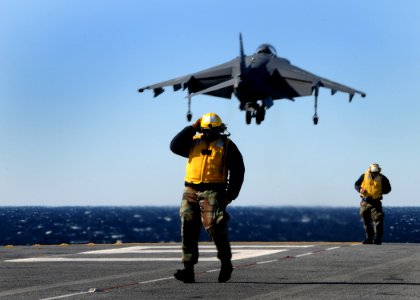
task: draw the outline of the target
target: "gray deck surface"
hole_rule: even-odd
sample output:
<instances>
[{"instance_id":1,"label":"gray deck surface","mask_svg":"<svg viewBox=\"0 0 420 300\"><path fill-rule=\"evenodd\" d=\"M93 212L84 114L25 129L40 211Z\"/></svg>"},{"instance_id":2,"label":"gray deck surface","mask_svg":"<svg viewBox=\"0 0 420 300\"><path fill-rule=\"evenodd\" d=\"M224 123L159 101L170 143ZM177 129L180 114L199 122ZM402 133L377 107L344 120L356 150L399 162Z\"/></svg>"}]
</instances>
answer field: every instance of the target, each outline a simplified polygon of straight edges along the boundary
<instances>
[{"instance_id":1,"label":"gray deck surface","mask_svg":"<svg viewBox=\"0 0 420 300\"><path fill-rule=\"evenodd\" d=\"M234 271L231 280L225 283L217 283L220 263L216 258L215 249L211 243L201 243L200 248L200 260L196 268L196 284L185 284L173 278L174 271L183 266L180 262L180 244L73 245L0 247L0 299L361 299L420 299L420 244L402 244L362 245L358 243L232 243Z\"/></svg>"}]
</instances>

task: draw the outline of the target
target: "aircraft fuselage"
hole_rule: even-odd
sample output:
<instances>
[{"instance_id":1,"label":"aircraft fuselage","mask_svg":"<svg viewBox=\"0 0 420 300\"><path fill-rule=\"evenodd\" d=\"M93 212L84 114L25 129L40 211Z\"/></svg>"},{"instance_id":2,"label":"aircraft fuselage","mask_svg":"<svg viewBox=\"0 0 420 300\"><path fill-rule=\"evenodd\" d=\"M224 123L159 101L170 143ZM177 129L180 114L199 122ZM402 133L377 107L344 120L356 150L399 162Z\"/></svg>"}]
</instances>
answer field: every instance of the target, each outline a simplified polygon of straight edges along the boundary
<instances>
[{"instance_id":1,"label":"aircraft fuselage","mask_svg":"<svg viewBox=\"0 0 420 300\"><path fill-rule=\"evenodd\" d=\"M279 83L275 81L268 65L272 60L277 58L270 54L260 54L258 53L246 58L246 68L240 77L240 80L233 91L235 95L240 102L240 109L252 112L252 114L247 116L247 123L249 124L250 117L257 117L257 121L258 125L264 119L265 111L273 105L273 100L285 98L290 98L290 95L295 96L295 91L285 82L282 83L281 90L277 87Z\"/></svg>"},{"instance_id":2,"label":"aircraft fuselage","mask_svg":"<svg viewBox=\"0 0 420 300\"><path fill-rule=\"evenodd\" d=\"M246 72L241 75L239 83L234 90L235 96L242 102L255 102L266 98L270 96L269 91L274 88L269 84L270 80L270 75L267 70L266 66L269 61L270 57L267 55L255 55L248 58Z\"/></svg>"}]
</instances>

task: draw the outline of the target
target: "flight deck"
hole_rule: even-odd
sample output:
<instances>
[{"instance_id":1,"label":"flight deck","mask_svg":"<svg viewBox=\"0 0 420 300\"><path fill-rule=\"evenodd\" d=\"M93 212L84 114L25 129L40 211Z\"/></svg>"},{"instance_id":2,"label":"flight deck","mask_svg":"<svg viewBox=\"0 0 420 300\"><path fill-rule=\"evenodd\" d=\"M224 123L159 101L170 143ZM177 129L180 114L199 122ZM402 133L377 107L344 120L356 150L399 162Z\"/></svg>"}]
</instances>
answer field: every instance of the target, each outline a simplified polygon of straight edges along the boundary
<instances>
[{"instance_id":1,"label":"flight deck","mask_svg":"<svg viewBox=\"0 0 420 300\"><path fill-rule=\"evenodd\" d=\"M196 284L186 284L173 278L173 273L181 267L181 244L175 243L97 245L93 244L79 245L48 245L0 247L0 299L264 299L420 299L420 244L401 244L363 245L359 243L248 243L232 243L233 260L234 270L231 279L225 283L217 283L220 264L216 257L216 248L210 243L200 243L200 257L195 269L196 275Z\"/></svg>"}]
</instances>

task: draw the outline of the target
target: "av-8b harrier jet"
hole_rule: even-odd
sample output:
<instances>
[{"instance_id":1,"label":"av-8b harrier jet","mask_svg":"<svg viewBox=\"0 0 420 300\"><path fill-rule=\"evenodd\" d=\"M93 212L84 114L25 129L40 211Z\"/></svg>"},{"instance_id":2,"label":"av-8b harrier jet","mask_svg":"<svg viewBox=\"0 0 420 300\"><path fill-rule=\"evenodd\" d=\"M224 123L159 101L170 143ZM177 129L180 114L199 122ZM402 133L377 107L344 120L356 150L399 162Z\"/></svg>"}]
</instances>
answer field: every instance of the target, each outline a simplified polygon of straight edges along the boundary
<instances>
[{"instance_id":1,"label":"av-8b harrier jet","mask_svg":"<svg viewBox=\"0 0 420 300\"><path fill-rule=\"evenodd\" d=\"M153 89L155 98L163 92L165 86L173 86L174 91L188 89L188 105L187 120L191 121L192 116L191 109L191 97L202 94L230 99L233 93L240 102L239 109L246 112L246 123L250 124L253 117L258 125L264 120L266 111L274 104L274 100L288 99L294 101L296 97L309 96L313 94L315 99L315 112L313 116L315 126L318 122L317 107L319 88L323 87L331 90L332 96L338 91L348 93L350 103L356 93L363 97L367 95L363 92L313 74L291 64L289 60L277 56L276 51L273 46L266 44L261 45L253 55L245 56L242 38L240 34L240 56L230 61L208 69L162 82L140 88L139 93L147 89Z\"/></svg>"}]
</instances>

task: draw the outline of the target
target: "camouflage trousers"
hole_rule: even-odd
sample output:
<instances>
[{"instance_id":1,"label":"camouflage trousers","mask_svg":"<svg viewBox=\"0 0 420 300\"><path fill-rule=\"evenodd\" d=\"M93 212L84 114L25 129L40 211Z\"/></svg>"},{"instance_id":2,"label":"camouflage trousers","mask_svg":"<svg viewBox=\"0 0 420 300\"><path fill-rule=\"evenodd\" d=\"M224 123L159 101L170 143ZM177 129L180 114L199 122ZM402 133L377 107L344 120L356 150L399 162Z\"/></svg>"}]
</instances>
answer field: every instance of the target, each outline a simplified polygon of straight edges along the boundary
<instances>
[{"instance_id":1,"label":"camouflage trousers","mask_svg":"<svg viewBox=\"0 0 420 300\"><path fill-rule=\"evenodd\" d=\"M382 239L383 234L384 222L384 215L381 203L376 205L372 205L362 201L360 208L360 215L363 221L365 233L367 238L372 239Z\"/></svg>"},{"instance_id":2,"label":"camouflage trousers","mask_svg":"<svg viewBox=\"0 0 420 300\"><path fill-rule=\"evenodd\" d=\"M214 242L218 252L217 257L222 261L230 260L232 256L230 244L228 238L228 231L227 224L229 217L224 207L218 205L218 198L223 196L220 192L209 190L200 192L190 187L185 187L182 201L180 209L182 246L182 261L185 265L186 263L197 264L199 255L198 245L201 229L203 226Z\"/></svg>"}]
</instances>

